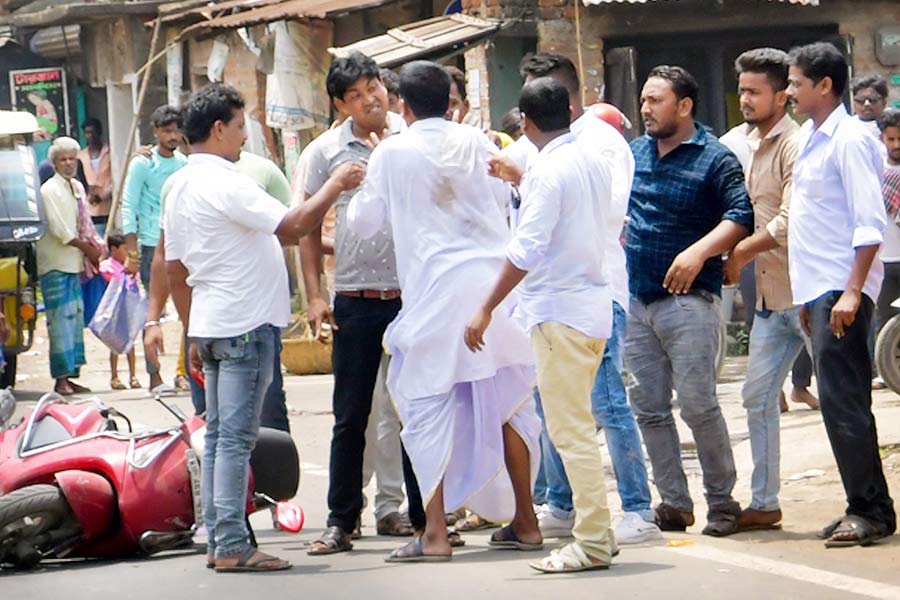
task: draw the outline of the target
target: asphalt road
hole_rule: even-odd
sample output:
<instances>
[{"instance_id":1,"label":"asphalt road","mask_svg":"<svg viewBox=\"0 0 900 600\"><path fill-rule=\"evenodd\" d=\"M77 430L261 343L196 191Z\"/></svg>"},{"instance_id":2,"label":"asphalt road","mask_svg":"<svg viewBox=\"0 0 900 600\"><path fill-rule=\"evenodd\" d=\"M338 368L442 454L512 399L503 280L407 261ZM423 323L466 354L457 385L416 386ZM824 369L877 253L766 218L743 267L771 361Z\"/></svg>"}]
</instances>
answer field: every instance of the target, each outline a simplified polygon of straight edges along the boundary
<instances>
[{"instance_id":1,"label":"asphalt road","mask_svg":"<svg viewBox=\"0 0 900 600\"><path fill-rule=\"evenodd\" d=\"M262 575L218 574L204 568L203 551L167 553L149 558L112 561L57 561L28 573L0 572L0 599L95 600L103 599L338 598L442 599L479 598L615 598L766 599L799 598L834 599L865 598L900 599L900 538L896 537L868 549L825 550L812 533L842 511L841 489L818 413L794 406L783 419L784 531L740 534L727 539L711 539L698 534L704 524L700 473L687 429L682 431L686 468L697 505L698 523L685 534L667 535L663 544L624 548L610 570L572 575L540 575L526 564L542 555L492 550L487 546L489 531L466 535L467 544L449 564L393 565L382 560L401 540L375 536L372 511L364 513L364 536L352 552L324 557L307 557L306 547L325 527L328 449L332 419L330 412L331 377L323 376L285 378L293 433L301 452L303 474L297 501L306 509L307 527L297 535L273 531L268 514L256 514L252 521L263 549L294 562L292 571ZM720 395L731 433L740 476L735 496L744 503L749 499L749 443L739 396L741 362L734 363L731 379L720 386ZM141 390L98 394L142 425L162 425L172 419ZM22 360L18 410L27 410L36 399L47 385L46 362L39 354ZM880 392L875 399L882 445L900 444L900 398ZM94 367L82 380L97 391L105 386L109 376L92 341ZM900 490L900 455L887 453L885 465L893 487ZM617 513L619 506L611 471L607 469L610 504ZM185 395L174 400L187 412L191 405ZM169 356L163 372L171 372Z\"/></svg>"}]
</instances>

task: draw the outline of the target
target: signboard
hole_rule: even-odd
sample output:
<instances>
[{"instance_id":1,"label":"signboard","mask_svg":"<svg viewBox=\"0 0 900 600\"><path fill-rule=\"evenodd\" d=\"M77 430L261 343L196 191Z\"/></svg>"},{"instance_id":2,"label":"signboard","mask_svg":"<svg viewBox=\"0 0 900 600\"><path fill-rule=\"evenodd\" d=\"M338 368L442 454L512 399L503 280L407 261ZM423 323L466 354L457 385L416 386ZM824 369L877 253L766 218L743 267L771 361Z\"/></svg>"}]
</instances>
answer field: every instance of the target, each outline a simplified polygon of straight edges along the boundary
<instances>
[{"instance_id":1,"label":"signboard","mask_svg":"<svg viewBox=\"0 0 900 600\"><path fill-rule=\"evenodd\" d=\"M35 115L41 130L35 134L35 141L49 140L58 135L66 135L68 131L69 119L68 101L65 69L55 67L9 71L12 107L16 110L28 111Z\"/></svg>"}]
</instances>

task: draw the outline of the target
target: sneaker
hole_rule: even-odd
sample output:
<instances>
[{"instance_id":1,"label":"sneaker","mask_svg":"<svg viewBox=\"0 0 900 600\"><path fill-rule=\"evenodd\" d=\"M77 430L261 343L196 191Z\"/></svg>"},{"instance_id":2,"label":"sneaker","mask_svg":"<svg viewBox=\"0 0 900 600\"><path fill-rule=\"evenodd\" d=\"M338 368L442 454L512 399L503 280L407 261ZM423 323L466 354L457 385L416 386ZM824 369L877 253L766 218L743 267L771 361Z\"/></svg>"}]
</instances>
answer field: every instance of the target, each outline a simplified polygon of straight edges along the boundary
<instances>
[{"instance_id":1,"label":"sneaker","mask_svg":"<svg viewBox=\"0 0 900 600\"><path fill-rule=\"evenodd\" d=\"M659 527L654 523L650 523L646 521L636 512L625 512L621 520L615 528L615 538L618 543L622 545L637 544L645 542L663 539L662 533Z\"/></svg>"},{"instance_id":2,"label":"sneaker","mask_svg":"<svg viewBox=\"0 0 900 600\"><path fill-rule=\"evenodd\" d=\"M561 519L555 516L551 510L544 510L541 514L537 515L539 527L544 538L553 537L562 538L567 537L571 537L575 520L574 515L566 519Z\"/></svg>"}]
</instances>

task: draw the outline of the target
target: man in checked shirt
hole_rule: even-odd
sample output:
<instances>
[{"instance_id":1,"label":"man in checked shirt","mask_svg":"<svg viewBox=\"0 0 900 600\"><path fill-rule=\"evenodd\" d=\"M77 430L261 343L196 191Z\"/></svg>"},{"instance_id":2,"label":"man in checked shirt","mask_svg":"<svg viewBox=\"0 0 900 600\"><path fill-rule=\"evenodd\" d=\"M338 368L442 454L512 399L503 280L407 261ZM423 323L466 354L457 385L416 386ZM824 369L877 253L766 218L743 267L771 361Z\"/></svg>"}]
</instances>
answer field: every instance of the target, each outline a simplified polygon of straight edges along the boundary
<instances>
[{"instance_id":1,"label":"man in checked shirt","mask_svg":"<svg viewBox=\"0 0 900 600\"><path fill-rule=\"evenodd\" d=\"M641 113L647 134L631 142L636 168L629 209L630 221L626 233L626 253L631 297L625 347L626 368L631 374L630 397L647 449L662 502L656 509L656 520L662 530L683 531L694 523L693 506L681 461L680 444L671 406L673 388L678 394L681 415L692 431L702 468L709 510L704 535L727 536L737 531L740 507L731 495L737 477L727 429L716 395L715 359L720 341L720 298L723 275L722 256L753 229L753 214L740 164L734 154L694 121L698 92L698 82L681 67L660 66L652 70L641 94Z\"/></svg>"}]
</instances>

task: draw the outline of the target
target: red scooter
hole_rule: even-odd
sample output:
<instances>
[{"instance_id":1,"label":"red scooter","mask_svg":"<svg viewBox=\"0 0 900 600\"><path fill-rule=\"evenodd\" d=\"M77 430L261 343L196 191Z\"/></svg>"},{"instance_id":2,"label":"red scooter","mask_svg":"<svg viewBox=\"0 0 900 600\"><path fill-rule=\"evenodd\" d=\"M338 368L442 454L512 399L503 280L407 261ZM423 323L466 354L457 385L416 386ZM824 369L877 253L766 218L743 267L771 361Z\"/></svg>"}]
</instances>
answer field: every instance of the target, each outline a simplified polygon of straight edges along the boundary
<instances>
[{"instance_id":1,"label":"red scooter","mask_svg":"<svg viewBox=\"0 0 900 600\"><path fill-rule=\"evenodd\" d=\"M97 399L71 403L56 394L46 394L18 425L6 429L3 424L11 414L0 414L0 566L30 568L47 558L90 557L118 557L153 553L191 545L195 532L202 523L202 506L200 498L200 460L206 423L199 415L188 419L177 407L155 399L179 420L178 426L135 432L128 417ZM299 458L293 439L285 432L262 428L252 456L246 514L275 505L280 529L296 532L302 528L302 509L284 502L295 495L300 480ZM256 541L250 528L251 543Z\"/></svg>"}]
</instances>

